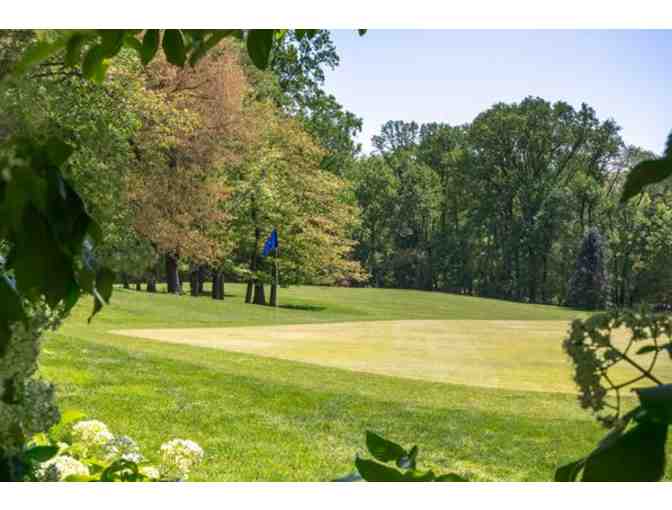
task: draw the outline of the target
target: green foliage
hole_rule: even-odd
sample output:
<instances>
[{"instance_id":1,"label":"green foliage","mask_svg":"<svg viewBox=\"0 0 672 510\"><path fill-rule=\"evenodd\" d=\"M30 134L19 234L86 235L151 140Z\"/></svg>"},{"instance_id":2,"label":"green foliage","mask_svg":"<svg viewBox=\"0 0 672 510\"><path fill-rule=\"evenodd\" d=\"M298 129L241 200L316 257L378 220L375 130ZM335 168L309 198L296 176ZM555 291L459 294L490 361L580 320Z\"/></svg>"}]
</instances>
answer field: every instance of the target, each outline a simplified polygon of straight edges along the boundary
<instances>
[{"instance_id":1,"label":"green foliage","mask_svg":"<svg viewBox=\"0 0 672 510\"><path fill-rule=\"evenodd\" d=\"M621 202L626 202L640 193L646 186L660 182L666 179L672 175L672 158L667 157L662 159L643 161L633 168L628 174L627 179L621 197Z\"/></svg>"},{"instance_id":2,"label":"green foliage","mask_svg":"<svg viewBox=\"0 0 672 510\"><path fill-rule=\"evenodd\" d=\"M145 32L140 50L140 56L142 64L146 66L148 64L153 60L158 50L160 41L160 31L156 29L150 29Z\"/></svg>"},{"instance_id":3,"label":"green foliage","mask_svg":"<svg viewBox=\"0 0 672 510\"><path fill-rule=\"evenodd\" d=\"M414 446L408 451L399 445L370 431L366 431L366 443L368 451L376 460L361 458L357 456L355 460L356 473L335 481L356 481L360 479L369 482L464 482L469 481L455 473L437 475L431 470L424 472L417 470L417 463L418 447ZM394 461L394 467L386 464Z\"/></svg>"},{"instance_id":4,"label":"green foliage","mask_svg":"<svg viewBox=\"0 0 672 510\"><path fill-rule=\"evenodd\" d=\"M625 203L635 196L641 193L645 187L665 180L672 175L672 132L670 132L664 149L662 158L642 161L629 171L621 196L621 202Z\"/></svg>"},{"instance_id":5,"label":"green foliage","mask_svg":"<svg viewBox=\"0 0 672 510\"><path fill-rule=\"evenodd\" d=\"M181 30L169 29L164 32L162 45L168 62L179 67L183 67L187 58L185 46Z\"/></svg>"},{"instance_id":6,"label":"green foliage","mask_svg":"<svg viewBox=\"0 0 672 510\"><path fill-rule=\"evenodd\" d=\"M659 352L668 351L672 337L672 319L669 315L655 314L643 310L638 314L627 312L612 312L596 315L585 321L574 321L570 336L565 342L565 349L571 357L576 367L575 379L581 391L580 400L583 408L591 408L596 412L611 408L613 415L597 417L606 425L613 428L590 454L583 458L558 468L555 474L555 481L576 481L581 473L581 481L659 481L665 473L666 454L665 449L669 425L672 421L672 385L665 384L654 374ZM640 404L621 416L621 390L642 380L647 380L658 384L653 387L635 389ZM627 381L615 383L609 372L619 362L628 364L636 369L636 376ZM624 326L631 331L631 337L624 349L612 341L612 332ZM650 359L644 363L628 354L633 345L647 343L636 351L636 356L646 356Z\"/></svg>"},{"instance_id":7,"label":"green foliage","mask_svg":"<svg viewBox=\"0 0 672 510\"><path fill-rule=\"evenodd\" d=\"M361 119L343 108L334 97L323 90L325 75L325 68L334 69L339 65L339 58L328 30L286 32L274 48L271 67L279 90L271 94L276 103L291 115L298 117L308 131L315 137L326 152L321 163L321 167L342 176L353 163L353 159L360 151L360 146L353 141L362 126Z\"/></svg>"},{"instance_id":8,"label":"green foliage","mask_svg":"<svg viewBox=\"0 0 672 510\"><path fill-rule=\"evenodd\" d=\"M0 225L0 237L9 243L10 248L4 268L12 273L16 282L16 291L3 279L0 286L2 301L0 305L5 312L0 317L0 351L6 344L12 323L22 318L22 298L37 302L42 296L52 308L63 302L66 312L76 303L81 293L86 292L108 298L111 290L110 273L102 269L96 277L95 269L81 256L86 249L87 238L95 242L100 241L99 230L85 208L81 199L67 180L62 177L59 168L66 162L72 151L71 147L57 140L51 140L41 146L20 138L2 152L2 166L5 170L4 178L0 183L0 216L6 219Z\"/></svg>"},{"instance_id":9,"label":"green foliage","mask_svg":"<svg viewBox=\"0 0 672 510\"><path fill-rule=\"evenodd\" d=\"M260 69L265 69L269 63L271 51L273 46L275 30L265 29L254 29L249 31L246 39L248 53L254 64Z\"/></svg>"}]
</instances>

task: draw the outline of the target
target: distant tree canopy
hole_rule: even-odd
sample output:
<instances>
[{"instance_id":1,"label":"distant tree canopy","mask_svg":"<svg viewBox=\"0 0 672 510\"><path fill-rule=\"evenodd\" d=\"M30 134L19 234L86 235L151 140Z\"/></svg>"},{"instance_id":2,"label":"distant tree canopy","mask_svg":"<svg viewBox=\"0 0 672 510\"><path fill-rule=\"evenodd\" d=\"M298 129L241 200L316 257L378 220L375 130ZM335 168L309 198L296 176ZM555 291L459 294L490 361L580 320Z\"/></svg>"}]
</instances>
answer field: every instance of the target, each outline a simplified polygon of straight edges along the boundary
<instances>
[{"instance_id":1,"label":"distant tree canopy","mask_svg":"<svg viewBox=\"0 0 672 510\"><path fill-rule=\"evenodd\" d=\"M517 103L497 104L477 116L472 123L462 126L395 121L386 122L372 141L377 154L362 158L350 175L361 210L362 224L356 233L358 258L369 271L369 280L373 285L442 290L532 302L564 303L581 241L592 227L604 232L604 263L612 277L608 300L619 305L670 298L653 281L669 281L671 265L659 263L672 253L663 239L670 229L665 221L672 210L672 191L668 183L656 184L626 204L621 201L628 171L646 161L658 161L656 155L625 144L619 134L619 128L613 120L599 121L595 111L586 104L577 109L563 102L551 103L541 98L528 97Z\"/></svg>"}]
</instances>

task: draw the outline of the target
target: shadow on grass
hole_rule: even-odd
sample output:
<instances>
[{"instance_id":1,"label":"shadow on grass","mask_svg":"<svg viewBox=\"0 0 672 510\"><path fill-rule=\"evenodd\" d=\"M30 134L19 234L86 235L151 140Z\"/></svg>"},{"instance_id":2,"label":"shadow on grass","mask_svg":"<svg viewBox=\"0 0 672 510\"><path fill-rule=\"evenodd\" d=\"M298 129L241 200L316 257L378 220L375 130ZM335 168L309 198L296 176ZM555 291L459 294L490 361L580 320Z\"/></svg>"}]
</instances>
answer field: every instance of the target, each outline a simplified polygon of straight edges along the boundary
<instances>
[{"instance_id":1,"label":"shadow on grass","mask_svg":"<svg viewBox=\"0 0 672 510\"><path fill-rule=\"evenodd\" d=\"M279 308L294 310L311 311L315 312L322 311L326 309L326 307L317 305L310 305L306 304L302 305L298 304L288 304L284 305L279 305Z\"/></svg>"}]
</instances>

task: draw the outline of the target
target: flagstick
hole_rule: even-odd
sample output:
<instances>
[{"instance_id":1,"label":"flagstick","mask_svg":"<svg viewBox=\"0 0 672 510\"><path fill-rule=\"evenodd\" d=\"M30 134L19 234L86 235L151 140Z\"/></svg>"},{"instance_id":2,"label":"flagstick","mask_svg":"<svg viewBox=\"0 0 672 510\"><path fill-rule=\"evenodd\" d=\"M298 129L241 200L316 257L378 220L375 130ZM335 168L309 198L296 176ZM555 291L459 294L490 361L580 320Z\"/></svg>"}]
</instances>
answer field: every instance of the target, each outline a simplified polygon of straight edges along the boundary
<instances>
[{"instance_id":1,"label":"flagstick","mask_svg":"<svg viewBox=\"0 0 672 510\"><path fill-rule=\"evenodd\" d=\"M279 243L276 244L275 253L275 269L276 291L276 300L275 304L276 310L279 305L279 265L278 261L279 253Z\"/></svg>"}]
</instances>

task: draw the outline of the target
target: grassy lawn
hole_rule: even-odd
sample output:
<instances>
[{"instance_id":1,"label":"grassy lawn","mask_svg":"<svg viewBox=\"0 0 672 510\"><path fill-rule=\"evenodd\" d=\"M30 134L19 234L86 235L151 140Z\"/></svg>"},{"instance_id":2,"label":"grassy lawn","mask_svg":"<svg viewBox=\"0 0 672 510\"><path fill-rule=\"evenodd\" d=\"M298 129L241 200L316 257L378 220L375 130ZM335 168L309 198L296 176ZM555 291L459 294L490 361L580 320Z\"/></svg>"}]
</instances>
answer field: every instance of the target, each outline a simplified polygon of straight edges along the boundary
<instances>
[{"instance_id":1,"label":"grassy lawn","mask_svg":"<svg viewBox=\"0 0 672 510\"><path fill-rule=\"evenodd\" d=\"M57 383L62 408L76 408L108 423L114 432L126 433L140 441L150 458L164 440L174 437L190 438L204 446L207 461L192 475L194 480L221 481L281 480L302 481L328 480L351 471L355 453L364 449L364 431L369 428L407 445L419 443L421 465L456 470L476 480L550 480L555 466L586 453L603 433L588 414L579 409L573 394L533 392L426 381L374 374L252 354L111 334L111 330L132 329L258 326L382 320L437 320L568 321L578 313L557 307L518 304L435 293L390 290L305 287L281 290L281 310L242 304L243 286L227 284L226 301L116 290L112 303L89 325L85 324L91 302L82 302L59 331L50 335L44 346L41 372Z\"/></svg>"}]
</instances>

